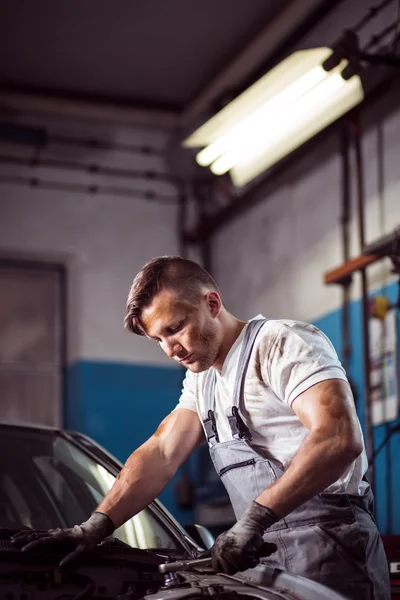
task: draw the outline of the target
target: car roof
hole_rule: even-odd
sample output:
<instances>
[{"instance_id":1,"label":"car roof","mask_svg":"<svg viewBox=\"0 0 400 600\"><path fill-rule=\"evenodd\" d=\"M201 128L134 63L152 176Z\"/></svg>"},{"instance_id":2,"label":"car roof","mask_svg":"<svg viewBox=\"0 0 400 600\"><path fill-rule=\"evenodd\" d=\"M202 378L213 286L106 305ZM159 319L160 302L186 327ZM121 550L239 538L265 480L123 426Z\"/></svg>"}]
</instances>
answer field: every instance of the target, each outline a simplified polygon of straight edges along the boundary
<instances>
[{"instance_id":1,"label":"car roof","mask_svg":"<svg viewBox=\"0 0 400 600\"><path fill-rule=\"evenodd\" d=\"M54 432L60 432L62 428L57 428L57 427L39 424L35 424L26 422L10 420L0 420L0 427L26 429L42 430Z\"/></svg>"}]
</instances>

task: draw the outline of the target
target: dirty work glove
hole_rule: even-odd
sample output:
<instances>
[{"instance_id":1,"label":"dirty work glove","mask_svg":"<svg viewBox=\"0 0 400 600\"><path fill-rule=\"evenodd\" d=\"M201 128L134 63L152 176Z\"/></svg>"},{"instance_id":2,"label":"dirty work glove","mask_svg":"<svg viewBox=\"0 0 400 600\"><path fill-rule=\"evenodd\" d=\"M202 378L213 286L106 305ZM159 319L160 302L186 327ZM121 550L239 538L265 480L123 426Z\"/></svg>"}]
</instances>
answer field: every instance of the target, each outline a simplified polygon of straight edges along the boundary
<instances>
[{"instance_id":1,"label":"dirty work glove","mask_svg":"<svg viewBox=\"0 0 400 600\"><path fill-rule=\"evenodd\" d=\"M262 534L271 526L280 519L270 509L253 501L248 507L242 516L232 528L218 536L211 550L212 566L214 571L231 575L239 571L243 571L249 568L255 567L259 562L257 556L262 546L262 556L268 556L277 550L276 544L264 543Z\"/></svg>"},{"instance_id":2,"label":"dirty work glove","mask_svg":"<svg viewBox=\"0 0 400 600\"><path fill-rule=\"evenodd\" d=\"M60 566L64 566L74 560L80 555L85 552L93 550L96 546L108 536L112 534L115 528L111 518L105 514L100 512L94 512L88 520L80 525L76 525L71 528L62 529L60 528L45 530L20 531L11 538L12 544L25 552L31 550L44 548L49 549L57 545L67 545L73 550L60 561Z\"/></svg>"}]
</instances>

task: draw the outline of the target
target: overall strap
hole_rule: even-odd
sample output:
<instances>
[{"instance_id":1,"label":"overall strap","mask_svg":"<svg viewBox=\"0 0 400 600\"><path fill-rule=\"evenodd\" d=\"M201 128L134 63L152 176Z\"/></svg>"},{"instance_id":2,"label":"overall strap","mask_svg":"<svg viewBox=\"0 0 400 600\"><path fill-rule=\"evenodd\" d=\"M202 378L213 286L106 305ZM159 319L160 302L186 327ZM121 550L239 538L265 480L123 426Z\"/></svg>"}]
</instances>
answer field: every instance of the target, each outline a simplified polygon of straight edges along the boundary
<instances>
[{"instance_id":1,"label":"overall strap","mask_svg":"<svg viewBox=\"0 0 400 600\"><path fill-rule=\"evenodd\" d=\"M247 427L243 421L239 413L239 408L243 393L245 377L252 350L257 336L261 328L268 319L257 319L249 322L247 326L239 359L234 388L233 397L233 405L226 410L226 414L232 433L233 439L243 438L251 441L251 435ZM210 368L206 376L204 392L204 411L201 415L209 447L219 442L219 438L215 418L215 397L216 373L214 369Z\"/></svg>"},{"instance_id":2,"label":"overall strap","mask_svg":"<svg viewBox=\"0 0 400 600\"><path fill-rule=\"evenodd\" d=\"M214 369L210 368L206 376L204 395L204 412L200 415L204 426L207 441L210 447L219 442L219 438L215 418L215 396L216 374Z\"/></svg>"},{"instance_id":3,"label":"overall strap","mask_svg":"<svg viewBox=\"0 0 400 600\"><path fill-rule=\"evenodd\" d=\"M254 345L255 341L260 330L268 319L257 319L249 322L246 330L242 348L239 358L233 394L233 405L226 410L226 415L228 419L232 434L233 439L245 439L251 442L252 436L239 413L239 409L242 399L243 401L245 378L250 358Z\"/></svg>"}]
</instances>

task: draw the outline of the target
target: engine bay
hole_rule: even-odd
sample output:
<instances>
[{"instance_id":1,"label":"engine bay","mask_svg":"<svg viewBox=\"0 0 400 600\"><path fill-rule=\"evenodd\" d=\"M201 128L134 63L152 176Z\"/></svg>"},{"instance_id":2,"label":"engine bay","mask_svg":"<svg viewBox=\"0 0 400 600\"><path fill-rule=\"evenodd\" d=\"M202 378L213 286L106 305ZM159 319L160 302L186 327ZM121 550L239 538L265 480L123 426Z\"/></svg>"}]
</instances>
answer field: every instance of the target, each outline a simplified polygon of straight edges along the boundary
<instances>
[{"instance_id":1,"label":"engine bay","mask_svg":"<svg viewBox=\"0 0 400 600\"><path fill-rule=\"evenodd\" d=\"M9 600L77 600L90 599L95 600L136 599L155 592L163 586L165 577L158 570L158 565L168 560L168 555L133 548L115 539L103 543L94 552L83 557L75 564L63 568L59 568L59 562L69 548L58 546L51 551L22 552L11 545L10 538L14 531L3 531L0 536L0 597Z\"/></svg>"},{"instance_id":2,"label":"engine bay","mask_svg":"<svg viewBox=\"0 0 400 600\"><path fill-rule=\"evenodd\" d=\"M0 598L6 600L190 600L198 600L208 598L215 600L248 600L256 598L262 600L273 599L298 600L298 596L294 596L287 590L259 588L243 582L235 578L216 574L208 567L197 568L189 571L168 572L164 564L187 558L179 557L167 550L138 550L113 538L98 546L94 552L83 556L75 564L60 568L59 561L71 548L58 546L51 551L22 552L11 545L10 538L15 531L1 530L0 535ZM164 569L160 572L159 565L164 565Z\"/></svg>"}]
</instances>

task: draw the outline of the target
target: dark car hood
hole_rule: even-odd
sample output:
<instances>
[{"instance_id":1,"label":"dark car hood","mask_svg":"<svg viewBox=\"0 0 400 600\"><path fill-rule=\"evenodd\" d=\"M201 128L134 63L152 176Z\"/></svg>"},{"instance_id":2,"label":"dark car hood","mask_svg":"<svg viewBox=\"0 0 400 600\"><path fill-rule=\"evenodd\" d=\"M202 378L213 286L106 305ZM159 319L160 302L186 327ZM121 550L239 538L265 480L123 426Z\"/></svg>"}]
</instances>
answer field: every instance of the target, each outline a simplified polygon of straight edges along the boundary
<instances>
[{"instance_id":1,"label":"dark car hood","mask_svg":"<svg viewBox=\"0 0 400 600\"><path fill-rule=\"evenodd\" d=\"M271 572L271 585L267 587L248 584L238 576L231 577L214 573L210 568L205 567L164 575L157 570L160 564L187 558L174 554L167 550L142 550L133 548L113 538L98 546L95 551L80 558L76 564L61 569L58 564L68 548L57 547L49 551L22 552L11 545L10 536L16 531L0 530L0 583L1 597L24 598L31 600L131 600L227 600L250 600L256 598L260 600L342 600L339 596L311 581L284 573Z\"/></svg>"}]
</instances>

